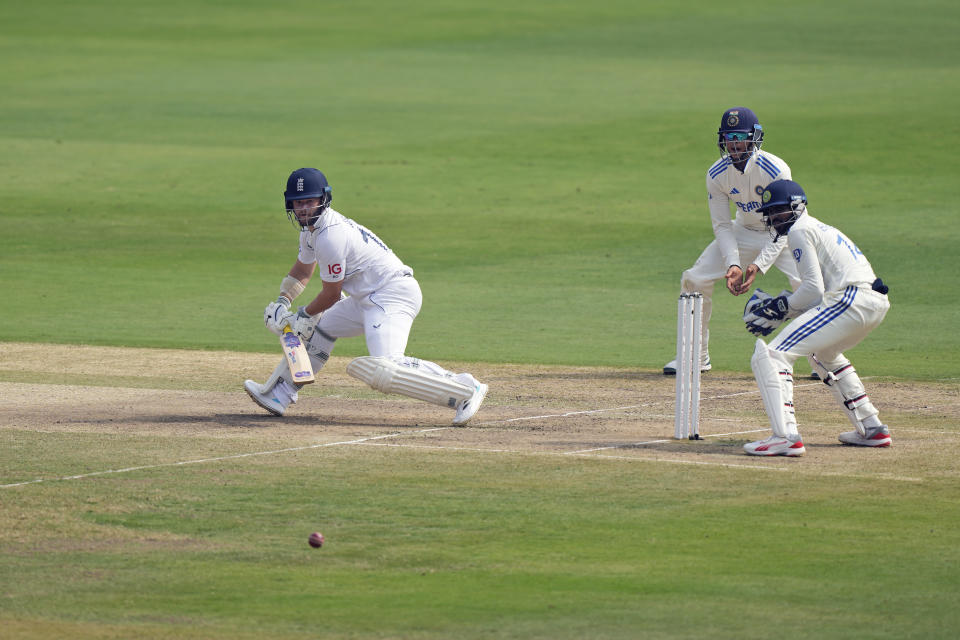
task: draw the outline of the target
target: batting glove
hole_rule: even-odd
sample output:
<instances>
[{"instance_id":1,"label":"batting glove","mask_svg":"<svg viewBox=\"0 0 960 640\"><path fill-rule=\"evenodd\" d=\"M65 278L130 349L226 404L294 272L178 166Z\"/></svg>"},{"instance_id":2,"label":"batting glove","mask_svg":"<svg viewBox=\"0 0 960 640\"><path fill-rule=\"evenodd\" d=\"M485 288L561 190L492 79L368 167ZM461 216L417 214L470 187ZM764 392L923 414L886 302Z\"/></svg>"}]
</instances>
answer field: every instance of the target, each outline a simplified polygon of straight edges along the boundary
<instances>
[{"instance_id":1,"label":"batting glove","mask_svg":"<svg viewBox=\"0 0 960 640\"><path fill-rule=\"evenodd\" d=\"M292 321L295 317L288 307L289 303L285 298L281 297L277 302L273 302L267 305L264 312L264 322L267 329L272 333L278 336L282 335L283 328L288 325L292 326Z\"/></svg>"},{"instance_id":2,"label":"batting glove","mask_svg":"<svg viewBox=\"0 0 960 640\"><path fill-rule=\"evenodd\" d=\"M292 320L290 325L293 332L299 335L301 339L305 341L310 339L314 332L317 324L320 319L322 314L311 315L307 313L305 307L300 306L296 315Z\"/></svg>"}]
</instances>

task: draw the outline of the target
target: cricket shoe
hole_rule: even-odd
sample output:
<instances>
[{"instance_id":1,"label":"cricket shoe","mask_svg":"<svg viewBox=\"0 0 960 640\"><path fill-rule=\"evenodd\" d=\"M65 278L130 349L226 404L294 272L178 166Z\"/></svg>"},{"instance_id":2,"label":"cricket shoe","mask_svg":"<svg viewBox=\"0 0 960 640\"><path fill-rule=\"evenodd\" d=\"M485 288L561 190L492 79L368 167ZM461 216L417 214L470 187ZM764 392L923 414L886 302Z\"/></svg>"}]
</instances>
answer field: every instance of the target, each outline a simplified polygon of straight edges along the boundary
<instances>
[{"instance_id":1,"label":"cricket shoe","mask_svg":"<svg viewBox=\"0 0 960 640\"><path fill-rule=\"evenodd\" d=\"M669 376L676 375L676 368L677 362L675 358L663 367L663 374ZM712 367L709 355L701 356L701 373L710 371Z\"/></svg>"},{"instance_id":2,"label":"cricket shoe","mask_svg":"<svg viewBox=\"0 0 960 640\"><path fill-rule=\"evenodd\" d=\"M488 391L488 385L481 383L468 374L462 374L463 377L469 376L468 384L475 389L471 397L460 402L456 408L456 413L452 424L456 426L463 426L474 416L479 409ZM455 378L459 382L465 381L459 375Z\"/></svg>"},{"instance_id":3,"label":"cricket shoe","mask_svg":"<svg viewBox=\"0 0 960 640\"><path fill-rule=\"evenodd\" d=\"M802 456L805 452L805 448L799 435L788 437L782 437L774 435L766 439L746 444L744 447L745 452L750 455L765 456L776 456L780 455L784 456L793 457Z\"/></svg>"},{"instance_id":4,"label":"cricket shoe","mask_svg":"<svg viewBox=\"0 0 960 640\"><path fill-rule=\"evenodd\" d=\"M247 393L255 403L272 414L282 417L291 403L296 403L298 396L297 390L291 387L285 380L280 379L273 387L265 393L261 385L252 380L245 380L244 387Z\"/></svg>"},{"instance_id":5,"label":"cricket shoe","mask_svg":"<svg viewBox=\"0 0 960 640\"><path fill-rule=\"evenodd\" d=\"M881 425L877 427L865 428L866 434L862 435L856 430L839 434L838 438L842 443L851 445L873 447L889 447L892 443L892 439L887 425Z\"/></svg>"}]
</instances>

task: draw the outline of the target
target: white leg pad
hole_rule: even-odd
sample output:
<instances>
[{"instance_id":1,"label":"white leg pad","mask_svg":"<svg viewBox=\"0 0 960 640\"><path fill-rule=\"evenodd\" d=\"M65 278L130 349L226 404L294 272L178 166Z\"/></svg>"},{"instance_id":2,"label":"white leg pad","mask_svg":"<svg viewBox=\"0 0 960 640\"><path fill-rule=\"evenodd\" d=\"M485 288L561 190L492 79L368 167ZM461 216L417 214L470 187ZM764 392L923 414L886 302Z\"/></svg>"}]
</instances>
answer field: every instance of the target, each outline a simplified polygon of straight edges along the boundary
<instances>
[{"instance_id":1,"label":"white leg pad","mask_svg":"<svg viewBox=\"0 0 960 640\"><path fill-rule=\"evenodd\" d=\"M848 418L858 432L862 435L866 435L866 428L862 421L880 413L871 402L860 379L852 365L848 363L827 374L824 380L841 404Z\"/></svg>"},{"instance_id":2,"label":"white leg pad","mask_svg":"<svg viewBox=\"0 0 960 640\"><path fill-rule=\"evenodd\" d=\"M269 394L273 388L281 378L290 382L291 378L289 371L289 367L285 357L282 357L275 369L264 383L260 385L261 394Z\"/></svg>"},{"instance_id":3,"label":"white leg pad","mask_svg":"<svg viewBox=\"0 0 960 640\"><path fill-rule=\"evenodd\" d=\"M472 397L475 389L450 378L433 374L408 365L403 365L387 357L364 356L355 359L348 364L346 370L349 375L366 383L373 388L384 393L398 394L453 409L461 402Z\"/></svg>"},{"instance_id":4,"label":"white leg pad","mask_svg":"<svg viewBox=\"0 0 960 640\"><path fill-rule=\"evenodd\" d=\"M773 359L766 344L759 338L756 343L755 351L751 359L751 364L759 389L764 407L769 419L774 436L785 437L798 434L797 430L793 402L793 387L792 372L782 363Z\"/></svg>"}]
</instances>

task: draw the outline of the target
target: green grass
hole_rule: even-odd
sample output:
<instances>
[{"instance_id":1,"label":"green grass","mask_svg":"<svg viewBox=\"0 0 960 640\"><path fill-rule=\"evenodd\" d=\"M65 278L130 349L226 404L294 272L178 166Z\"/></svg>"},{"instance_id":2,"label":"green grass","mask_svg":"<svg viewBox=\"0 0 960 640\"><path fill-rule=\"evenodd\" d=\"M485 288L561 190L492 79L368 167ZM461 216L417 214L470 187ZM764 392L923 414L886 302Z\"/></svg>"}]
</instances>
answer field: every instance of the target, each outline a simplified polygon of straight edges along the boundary
<instances>
[{"instance_id":1,"label":"green grass","mask_svg":"<svg viewBox=\"0 0 960 640\"><path fill-rule=\"evenodd\" d=\"M956 149L960 140L960 7L945 0L769 3L520 1L320 2L74 2L0 3L0 340L273 352L276 340L261 327L261 312L295 258L296 237L280 210L285 177L300 166L317 166L331 178L335 208L375 230L416 272L426 297L408 352L435 360L604 365L656 370L672 356L679 277L712 239L703 186L721 111L737 104L756 109L767 132L766 149L784 158L809 195L811 212L851 236L891 287L892 309L883 325L850 355L865 375L930 380L960 378ZM167 468L2 490L0 514L0 625L15 637L342 638L580 638L953 637L956 627L956 488L949 478L912 484L636 463L357 448L314 455ZM245 452L244 441L4 430L3 481ZM747 371L754 341L739 321L744 301L716 291L710 353L717 370ZM328 535L328 548L311 552L304 540L314 526ZM336 355L364 354L362 340L341 340ZM63 376L60 383L115 383L114 371L83 380ZM779 292L786 280L769 273L759 286ZM153 386L189 385L189 381L150 380Z\"/></svg>"},{"instance_id":2,"label":"green grass","mask_svg":"<svg viewBox=\"0 0 960 640\"><path fill-rule=\"evenodd\" d=\"M873 491L856 479L791 477L788 489L780 473L690 468L684 465L448 452L430 453L361 447L293 455L160 469L4 492L6 509L30 514L5 527L5 560L0 566L0 581L7 585L1 618L37 620L34 632L66 622L87 634L114 625L122 636L152 637L151 625L162 621L167 636L229 637L258 629L272 637L382 637L459 638L690 637L705 632L712 637L769 638L771 615L787 638L947 637L960 620L954 606L957 520L952 482L897 483L895 491ZM104 452L129 456L134 440L107 439ZM310 550L305 539L313 528L323 530L328 542L322 551ZM43 554L32 547L44 531ZM757 496L776 496L759 509Z\"/></svg>"},{"instance_id":3,"label":"green grass","mask_svg":"<svg viewBox=\"0 0 960 640\"><path fill-rule=\"evenodd\" d=\"M376 230L417 272L427 299L412 336L410 351L428 358L657 367L671 354L673 308L680 275L712 238L703 191L703 173L716 156L712 138L720 112L733 104L752 105L767 128L767 148L786 159L810 196L812 213L835 223L856 240L891 286L894 308L884 326L856 350L858 367L876 374L931 378L960 376L958 346L952 323L958 312L955 243L958 70L954 38L960 15L953 2L742 4L734 14L710 3L446 2L417 3L287 3L267 9L260 3L39 3L0 7L2 157L0 161L2 298L52 316L26 330L19 313L0 317L0 339L265 351L274 348L258 317L294 258L295 236L282 218L280 194L288 171L303 165L323 168L333 183L335 207ZM752 341L739 324L742 300L718 293L712 348L715 367L741 370ZM342 354L361 354L362 340L337 347ZM777 275L761 282L768 290L783 286Z\"/></svg>"}]
</instances>

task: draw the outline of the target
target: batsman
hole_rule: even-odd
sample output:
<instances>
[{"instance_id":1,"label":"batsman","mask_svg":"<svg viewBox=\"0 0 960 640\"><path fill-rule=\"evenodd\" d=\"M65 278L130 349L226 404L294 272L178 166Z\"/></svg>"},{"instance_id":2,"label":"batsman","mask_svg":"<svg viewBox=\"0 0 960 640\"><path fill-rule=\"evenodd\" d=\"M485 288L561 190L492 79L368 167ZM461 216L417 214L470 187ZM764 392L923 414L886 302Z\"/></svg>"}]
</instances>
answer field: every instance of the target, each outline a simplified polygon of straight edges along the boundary
<instances>
[{"instance_id":1,"label":"batsman","mask_svg":"<svg viewBox=\"0 0 960 640\"><path fill-rule=\"evenodd\" d=\"M266 306L263 318L267 329L279 336L288 325L303 341L315 373L325 366L337 339L364 335L369 356L358 357L348 364L347 373L382 392L399 394L446 407L454 412L453 425L464 425L476 414L489 388L468 373L455 374L432 362L405 356L409 333L422 304L422 292L411 268L403 263L376 234L331 208L332 190L324 174L315 168L300 168L290 174L284 193L286 215L299 231L299 254L289 273L282 279L279 298ZM243 387L256 404L274 415L281 416L297 401L299 385L292 381L285 357L262 385L247 379ZM323 288L309 303L294 310L291 306L318 270Z\"/></svg>"},{"instance_id":2,"label":"batsman","mask_svg":"<svg viewBox=\"0 0 960 640\"><path fill-rule=\"evenodd\" d=\"M786 236L790 254L798 266L802 284L792 293L785 291L773 298L758 289L745 306L744 318L748 331L758 336L769 335L785 321L791 320L769 345L757 339L751 364L773 432L769 438L744 445L747 454L765 456L801 456L805 451L796 423L793 400L793 363L801 357L812 356L821 379L831 390L855 429L838 435L843 444L871 447L888 447L892 441L889 429L879 420L879 412L871 402L856 371L842 352L855 346L882 322L889 309L888 288L875 274L864 254L845 234L807 214L807 198L801 186L791 180L776 180L763 189L760 212L773 239Z\"/></svg>"}]
</instances>

